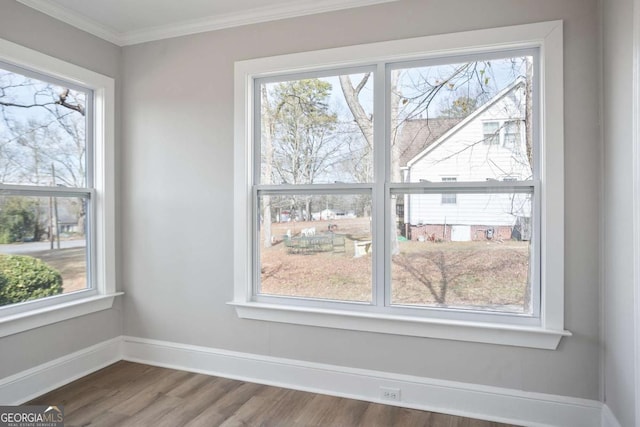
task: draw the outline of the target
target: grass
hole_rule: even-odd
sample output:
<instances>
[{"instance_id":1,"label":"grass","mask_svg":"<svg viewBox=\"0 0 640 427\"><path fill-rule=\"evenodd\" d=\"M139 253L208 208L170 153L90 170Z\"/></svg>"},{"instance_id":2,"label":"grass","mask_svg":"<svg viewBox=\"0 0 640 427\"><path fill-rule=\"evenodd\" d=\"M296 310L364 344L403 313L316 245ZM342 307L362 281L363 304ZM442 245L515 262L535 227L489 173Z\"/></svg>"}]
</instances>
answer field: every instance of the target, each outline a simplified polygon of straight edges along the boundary
<instances>
[{"instance_id":1,"label":"grass","mask_svg":"<svg viewBox=\"0 0 640 427\"><path fill-rule=\"evenodd\" d=\"M399 254L392 256L391 281L391 302L398 305L478 308L520 313L526 310L529 274L529 242L497 241L449 242L437 243L429 242L405 241L399 243ZM261 276L261 292L266 294L360 302L372 302L372 253L354 258L356 241L371 240L370 222L364 218L329 221L299 222L272 224L272 233L276 242L271 248L260 248ZM63 293L86 288L86 261L84 248L71 248L26 253L42 260L60 272L63 278ZM298 235L304 228L315 227L317 233L326 232L331 224L337 224L336 232L345 235L345 247L333 252L291 253L281 240L288 230L292 236Z\"/></svg>"},{"instance_id":2,"label":"grass","mask_svg":"<svg viewBox=\"0 0 640 427\"><path fill-rule=\"evenodd\" d=\"M411 241L399 242L399 253L392 257L391 282L391 299L393 304L416 306L428 306L474 308L521 313L526 311L529 274L529 243L512 241L483 241L466 242L444 242L440 243ZM320 252L304 254L290 253L284 244L278 243L269 248L261 248L260 258L262 271L261 292L266 294L349 301L372 302L372 260L371 253L358 258L354 258L356 241L370 239L369 221L365 219L343 219L332 222L327 221L273 224L271 233L276 237L285 234L288 229L293 237L304 228L315 227L317 232L328 230L329 223L338 224L337 232L347 235L344 253Z\"/></svg>"}]
</instances>

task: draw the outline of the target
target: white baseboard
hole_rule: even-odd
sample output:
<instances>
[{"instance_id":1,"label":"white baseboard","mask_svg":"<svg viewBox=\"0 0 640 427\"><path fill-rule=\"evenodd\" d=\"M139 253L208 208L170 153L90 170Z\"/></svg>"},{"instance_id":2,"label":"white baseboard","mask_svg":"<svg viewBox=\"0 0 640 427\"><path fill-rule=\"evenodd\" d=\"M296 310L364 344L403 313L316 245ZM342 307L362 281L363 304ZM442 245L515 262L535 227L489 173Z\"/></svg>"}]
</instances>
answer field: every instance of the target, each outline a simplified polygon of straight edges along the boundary
<instances>
[{"instance_id":1,"label":"white baseboard","mask_svg":"<svg viewBox=\"0 0 640 427\"><path fill-rule=\"evenodd\" d=\"M455 415L528 426L599 427L604 419L602 403L596 401L501 388L365 370L229 351L125 336L122 343L123 359L147 364L294 389ZM380 400L380 386L399 388L401 398L399 402Z\"/></svg>"},{"instance_id":2,"label":"white baseboard","mask_svg":"<svg viewBox=\"0 0 640 427\"><path fill-rule=\"evenodd\" d=\"M23 403L118 361L122 359L121 336L112 339L64 356L35 367L7 377L0 380L0 405L18 405Z\"/></svg>"},{"instance_id":3,"label":"white baseboard","mask_svg":"<svg viewBox=\"0 0 640 427\"><path fill-rule=\"evenodd\" d=\"M621 425L607 404L603 404L602 409L602 416L601 427L621 427Z\"/></svg>"},{"instance_id":4,"label":"white baseboard","mask_svg":"<svg viewBox=\"0 0 640 427\"><path fill-rule=\"evenodd\" d=\"M124 360L288 388L430 411L526 426L599 427L621 427L608 407L597 401L472 384L423 378L419 377L315 363L153 340L124 336L106 341L0 380L0 404L18 405L120 360ZM380 387L400 388L400 402L381 400Z\"/></svg>"}]
</instances>

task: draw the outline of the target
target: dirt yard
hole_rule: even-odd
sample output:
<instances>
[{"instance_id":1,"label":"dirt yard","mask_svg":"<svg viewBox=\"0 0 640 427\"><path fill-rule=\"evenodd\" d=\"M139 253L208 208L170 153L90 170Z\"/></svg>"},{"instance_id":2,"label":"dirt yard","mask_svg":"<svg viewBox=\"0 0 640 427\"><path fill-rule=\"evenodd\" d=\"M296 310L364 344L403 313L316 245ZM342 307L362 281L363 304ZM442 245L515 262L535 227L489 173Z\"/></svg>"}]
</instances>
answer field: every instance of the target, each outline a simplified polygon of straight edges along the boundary
<instances>
[{"instance_id":1,"label":"dirt yard","mask_svg":"<svg viewBox=\"0 0 640 427\"><path fill-rule=\"evenodd\" d=\"M418 305L475 308L521 313L525 310L525 295L528 291L529 269L529 243L512 241L447 242L440 243L409 241L400 241L398 254L392 257L391 303L405 305ZM370 302L372 297L372 261L371 252L356 258L356 245L360 246L361 255L363 243L370 241L369 221L361 219L341 219L334 221L323 221L273 224L272 233L277 242L270 248L261 248L261 261L262 275L261 292L265 294ZM292 237L299 236L302 230L315 227L317 234L327 232L331 224L337 225L335 233L345 235L345 246L329 251L311 251L293 254L282 240L288 229Z\"/></svg>"}]
</instances>

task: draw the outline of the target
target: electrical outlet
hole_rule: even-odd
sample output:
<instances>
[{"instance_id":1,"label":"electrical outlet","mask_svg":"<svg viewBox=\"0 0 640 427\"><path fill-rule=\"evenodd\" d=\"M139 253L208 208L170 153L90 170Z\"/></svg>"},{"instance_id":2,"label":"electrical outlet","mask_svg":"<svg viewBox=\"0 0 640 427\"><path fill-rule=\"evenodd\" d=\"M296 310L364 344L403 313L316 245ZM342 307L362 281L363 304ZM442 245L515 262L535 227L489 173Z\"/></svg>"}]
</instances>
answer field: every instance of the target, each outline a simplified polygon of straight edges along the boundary
<instances>
[{"instance_id":1,"label":"electrical outlet","mask_svg":"<svg viewBox=\"0 0 640 427\"><path fill-rule=\"evenodd\" d=\"M400 401L401 399L401 392L399 388L381 387L380 388L380 396L382 400Z\"/></svg>"}]
</instances>

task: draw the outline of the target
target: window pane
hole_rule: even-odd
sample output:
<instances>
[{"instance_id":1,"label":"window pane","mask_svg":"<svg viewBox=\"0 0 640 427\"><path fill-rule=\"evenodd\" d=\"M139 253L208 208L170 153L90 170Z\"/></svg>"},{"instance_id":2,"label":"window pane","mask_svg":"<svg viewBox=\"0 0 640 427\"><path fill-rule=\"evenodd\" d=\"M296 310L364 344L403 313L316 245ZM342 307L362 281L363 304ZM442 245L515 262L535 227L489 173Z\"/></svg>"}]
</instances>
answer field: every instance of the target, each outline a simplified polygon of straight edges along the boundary
<instances>
[{"instance_id":1,"label":"window pane","mask_svg":"<svg viewBox=\"0 0 640 427\"><path fill-rule=\"evenodd\" d=\"M524 127L524 123L520 121L506 121L504 127L504 147L513 150L517 150L521 148L521 137L522 131L520 129Z\"/></svg>"},{"instance_id":2,"label":"window pane","mask_svg":"<svg viewBox=\"0 0 640 427\"><path fill-rule=\"evenodd\" d=\"M531 194L454 194L457 199L457 205L443 205L440 201L444 194L396 194L396 203L404 205L402 217L397 216L397 221L400 226L397 249L392 257L392 271L391 298L392 304L467 309L525 314L531 313L531 220Z\"/></svg>"},{"instance_id":3,"label":"window pane","mask_svg":"<svg viewBox=\"0 0 640 427\"><path fill-rule=\"evenodd\" d=\"M81 290L87 288L87 248L85 236L87 205L89 199L70 197L46 197L0 196L0 305L6 305L49 296Z\"/></svg>"},{"instance_id":4,"label":"window pane","mask_svg":"<svg viewBox=\"0 0 640 427\"><path fill-rule=\"evenodd\" d=\"M85 93L28 77L2 69L0 63L0 111L2 115L0 122L0 183L77 187L87 187L86 152L86 113L87 97Z\"/></svg>"},{"instance_id":5,"label":"window pane","mask_svg":"<svg viewBox=\"0 0 640 427\"><path fill-rule=\"evenodd\" d=\"M457 202L457 198L455 193L445 193L447 194L442 194L441 203L444 204L454 204ZM452 177L443 177L441 182L456 182L458 178Z\"/></svg>"},{"instance_id":6,"label":"window pane","mask_svg":"<svg viewBox=\"0 0 640 427\"><path fill-rule=\"evenodd\" d=\"M493 122L483 122L483 144L498 144L500 139L500 123L492 121Z\"/></svg>"},{"instance_id":7,"label":"window pane","mask_svg":"<svg viewBox=\"0 0 640 427\"><path fill-rule=\"evenodd\" d=\"M261 171L256 180L262 184L310 184L344 182L355 183L371 182L373 175L373 75L367 73L260 84L258 94L261 107L260 137Z\"/></svg>"},{"instance_id":8,"label":"window pane","mask_svg":"<svg viewBox=\"0 0 640 427\"><path fill-rule=\"evenodd\" d=\"M440 181L441 176L458 176L458 182L500 180L506 176L524 180L532 179L533 140L526 127L531 121L533 106L532 86L533 72L533 56L518 56L506 58L397 69L391 71L390 105L391 117L391 181L398 182Z\"/></svg>"},{"instance_id":9,"label":"window pane","mask_svg":"<svg viewBox=\"0 0 640 427\"><path fill-rule=\"evenodd\" d=\"M259 294L350 301L370 302L372 298L372 270L371 197L367 194L347 195L315 195L259 196L259 205L261 210L259 259L261 276Z\"/></svg>"}]
</instances>

